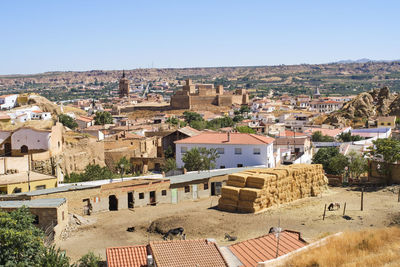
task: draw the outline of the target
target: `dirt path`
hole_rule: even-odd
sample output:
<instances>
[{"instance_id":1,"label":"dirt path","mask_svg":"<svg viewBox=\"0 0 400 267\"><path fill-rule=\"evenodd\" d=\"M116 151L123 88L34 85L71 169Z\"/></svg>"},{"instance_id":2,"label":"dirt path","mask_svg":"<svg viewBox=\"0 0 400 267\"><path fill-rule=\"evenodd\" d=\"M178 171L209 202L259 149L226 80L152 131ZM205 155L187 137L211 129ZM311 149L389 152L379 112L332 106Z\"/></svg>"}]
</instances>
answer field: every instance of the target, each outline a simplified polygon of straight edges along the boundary
<instances>
[{"instance_id":1,"label":"dirt path","mask_svg":"<svg viewBox=\"0 0 400 267\"><path fill-rule=\"evenodd\" d=\"M244 240L266 234L271 226L277 226L280 218L281 228L299 231L307 241L312 241L328 234L350 229L358 229L366 227L380 227L389 225L393 220L393 216L400 213L400 205L397 201L397 194L383 190L364 193L364 211L360 211L360 192L353 189L337 188L332 188L320 197L303 199L287 204L271 208L261 213L255 214L240 214L224 212L211 208L217 204L217 198L207 199L191 202L184 202L176 205L166 204L153 207L137 208L133 211L127 210L100 213L92 215L96 220L94 224L80 227L78 231L74 232L67 240L60 242L59 246L67 251L67 255L75 260L89 251L93 251L105 258L105 251L106 247L146 244L152 240L162 240L162 235L155 233L147 233L147 229L153 221L157 221L164 229L179 227L184 227L188 239L203 238L215 238L220 246L230 244L223 239L226 232L238 237L238 241ZM337 211L327 211L326 218L322 221L322 216L325 203L329 204L331 202L340 202L342 208ZM346 219L342 217L344 202L347 202L346 214L350 217ZM136 227L135 232L126 232L127 227Z\"/></svg>"}]
</instances>

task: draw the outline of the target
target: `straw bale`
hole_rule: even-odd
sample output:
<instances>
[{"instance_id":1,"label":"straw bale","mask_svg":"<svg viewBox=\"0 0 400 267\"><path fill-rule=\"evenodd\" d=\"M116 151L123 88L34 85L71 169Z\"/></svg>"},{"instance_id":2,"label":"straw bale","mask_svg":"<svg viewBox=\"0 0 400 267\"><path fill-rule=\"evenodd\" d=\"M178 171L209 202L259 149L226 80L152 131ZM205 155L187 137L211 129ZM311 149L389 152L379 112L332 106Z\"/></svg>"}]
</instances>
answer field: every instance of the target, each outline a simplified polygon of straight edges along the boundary
<instances>
[{"instance_id":1,"label":"straw bale","mask_svg":"<svg viewBox=\"0 0 400 267\"><path fill-rule=\"evenodd\" d=\"M236 173L234 174L229 174L228 176L228 180L233 181L247 182L246 181L247 177L251 174L240 173Z\"/></svg>"},{"instance_id":2,"label":"straw bale","mask_svg":"<svg viewBox=\"0 0 400 267\"><path fill-rule=\"evenodd\" d=\"M245 187L246 183L245 182L237 181L228 180L227 183L228 186L237 187L241 188Z\"/></svg>"},{"instance_id":3,"label":"straw bale","mask_svg":"<svg viewBox=\"0 0 400 267\"><path fill-rule=\"evenodd\" d=\"M260 189L250 188L244 188L240 190L239 199L241 201L252 201L262 196L263 195L265 195L265 191Z\"/></svg>"},{"instance_id":4,"label":"straw bale","mask_svg":"<svg viewBox=\"0 0 400 267\"><path fill-rule=\"evenodd\" d=\"M268 186L269 182L273 179L273 176L271 175L260 175L262 174L255 176L249 176L246 181L246 187L258 188L261 189Z\"/></svg>"},{"instance_id":5,"label":"straw bale","mask_svg":"<svg viewBox=\"0 0 400 267\"><path fill-rule=\"evenodd\" d=\"M237 206L227 205L223 204L219 204L218 207L221 210L233 212L237 211Z\"/></svg>"},{"instance_id":6,"label":"straw bale","mask_svg":"<svg viewBox=\"0 0 400 267\"><path fill-rule=\"evenodd\" d=\"M238 205L238 201L236 200L237 201L230 199L226 199L228 198L221 197L218 202L219 204L228 205L236 206Z\"/></svg>"},{"instance_id":7,"label":"straw bale","mask_svg":"<svg viewBox=\"0 0 400 267\"><path fill-rule=\"evenodd\" d=\"M233 199L234 200L238 200L239 198L239 193L241 188L230 186L223 186L221 189L221 194L223 198Z\"/></svg>"}]
</instances>

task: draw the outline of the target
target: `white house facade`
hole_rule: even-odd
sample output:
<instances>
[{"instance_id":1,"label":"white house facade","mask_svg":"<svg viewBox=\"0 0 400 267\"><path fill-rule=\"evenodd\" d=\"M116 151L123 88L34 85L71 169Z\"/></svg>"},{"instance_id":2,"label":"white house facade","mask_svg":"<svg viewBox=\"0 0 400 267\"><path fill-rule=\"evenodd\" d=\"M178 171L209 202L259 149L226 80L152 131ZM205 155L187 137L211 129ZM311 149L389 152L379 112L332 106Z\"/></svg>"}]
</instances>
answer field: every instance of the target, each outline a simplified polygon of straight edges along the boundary
<instances>
[{"instance_id":1,"label":"white house facade","mask_svg":"<svg viewBox=\"0 0 400 267\"><path fill-rule=\"evenodd\" d=\"M273 150L274 138L254 134L240 133L202 133L202 134L184 139L175 142L176 146L176 162L178 167L183 167L184 165L182 158L186 152L194 148L204 148L208 149L213 148L217 150L219 157L216 161L216 168L230 168L263 165L270 167L275 167L275 162Z\"/></svg>"},{"instance_id":2,"label":"white house facade","mask_svg":"<svg viewBox=\"0 0 400 267\"><path fill-rule=\"evenodd\" d=\"M0 96L0 108L3 109L10 109L14 108L17 104L17 102L18 94L14 94L10 95L6 95Z\"/></svg>"}]
</instances>

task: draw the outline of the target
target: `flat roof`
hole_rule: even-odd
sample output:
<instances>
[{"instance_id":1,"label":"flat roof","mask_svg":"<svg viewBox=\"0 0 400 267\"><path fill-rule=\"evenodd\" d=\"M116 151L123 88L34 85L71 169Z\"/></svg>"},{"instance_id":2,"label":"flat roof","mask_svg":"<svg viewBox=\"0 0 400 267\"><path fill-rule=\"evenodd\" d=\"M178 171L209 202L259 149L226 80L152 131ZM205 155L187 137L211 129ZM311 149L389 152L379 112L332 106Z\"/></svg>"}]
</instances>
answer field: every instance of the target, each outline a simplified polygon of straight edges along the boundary
<instances>
[{"instance_id":1,"label":"flat roof","mask_svg":"<svg viewBox=\"0 0 400 267\"><path fill-rule=\"evenodd\" d=\"M65 186L46 189L36 190L30 192L26 192L14 194L12 195L22 195L33 196L44 195L48 194L64 192L76 190L82 190L92 188L100 187L100 185L69 185Z\"/></svg>"},{"instance_id":2,"label":"flat roof","mask_svg":"<svg viewBox=\"0 0 400 267\"><path fill-rule=\"evenodd\" d=\"M43 199L25 200L5 201L0 201L0 209L3 208L19 208L23 206L25 206L29 208L41 208L58 207L65 203L67 199L63 198L56 198L52 199Z\"/></svg>"},{"instance_id":3,"label":"flat roof","mask_svg":"<svg viewBox=\"0 0 400 267\"><path fill-rule=\"evenodd\" d=\"M225 175L239 172L251 169L258 168L267 167L264 165L260 166L255 166L238 168L220 169L208 171L194 172L192 172L180 175L171 176L165 177L170 180L170 184L176 184L194 181L212 177Z\"/></svg>"},{"instance_id":4,"label":"flat roof","mask_svg":"<svg viewBox=\"0 0 400 267\"><path fill-rule=\"evenodd\" d=\"M20 173L10 174L4 175L0 175L0 185L14 184L28 182L28 173L26 172L22 172ZM51 179L58 179L54 176L52 176L30 171L29 178L30 181L37 181Z\"/></svg>"}]
</instances>

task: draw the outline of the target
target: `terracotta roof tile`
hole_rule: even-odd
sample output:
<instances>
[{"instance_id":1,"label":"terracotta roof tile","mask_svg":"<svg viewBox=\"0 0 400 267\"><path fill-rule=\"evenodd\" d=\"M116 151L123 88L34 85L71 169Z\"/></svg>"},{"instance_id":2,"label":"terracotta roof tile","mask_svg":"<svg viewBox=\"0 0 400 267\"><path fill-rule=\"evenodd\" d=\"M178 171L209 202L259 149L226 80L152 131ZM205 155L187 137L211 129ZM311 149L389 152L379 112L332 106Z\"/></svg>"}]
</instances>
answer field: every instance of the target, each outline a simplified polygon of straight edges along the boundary
<instances>
[{"instance_id":1,"label":"terracotta roof tile","mask_svg":"<svg viewBox=\"0 0 400 267\"><path fill-rule=\"evenodd\" d=\"M257 266L257 263L262 262L276 258L276 253L277 239L275 234L268 234L263 236L234 244L228 247L243 264L243 267L252 267ZM279 245L279 251L278 255L281 256L305 246L307 243L301 238L300 233L292 231L285 230L280 234Z\"/></svg>"},{"instance_id":2,"label":"terracotta roof tile","mask_svg":"<svg viewBox=\"0 0 400 267\"><path fill-rule=\"evenodd\" d=\"M254 134L242 133L230 133L230 141L228 141L228 133L212 133L208 132L177 141L174 143L189 144L187 143L196 144L269 144L274 142L274 138Z\"/></svg>"},{"instance_id":3,"label":"terracotta roof tile","mask_svg":"<svg viewBox=\"0 0 400 267\"><path fill-rule=\"evenodd\" d=\"M200 240L186 240L164 241L158 241L150 242L150 248L157 267L211 267L209 266L218 267L227 267L228 265L215 242L209 241L205 239Z\"/></svg>"},{"instance_id":4,"label":"terracotta roof tile","mask_svg":"<svg viewBox=\"0 0 400 267\"><path fill-rule=\"evenodd\" d=\"M80 116L75 119L77 120L84 121L85 122L89 122L93 121L93 118L84 116Z\"/></svg>"},{"instance_id":5,"label":"terracotta roof tile","mask_svg":"<svg viewBox=\"0 0 400 267\"><path fill-rule=\"evenodd\" d=\"M106 249L107 265L109 267L147 267L147 250L145 245L140 245L138 246L114 247L108 248Z\"/></svg>"}]
</instances>

